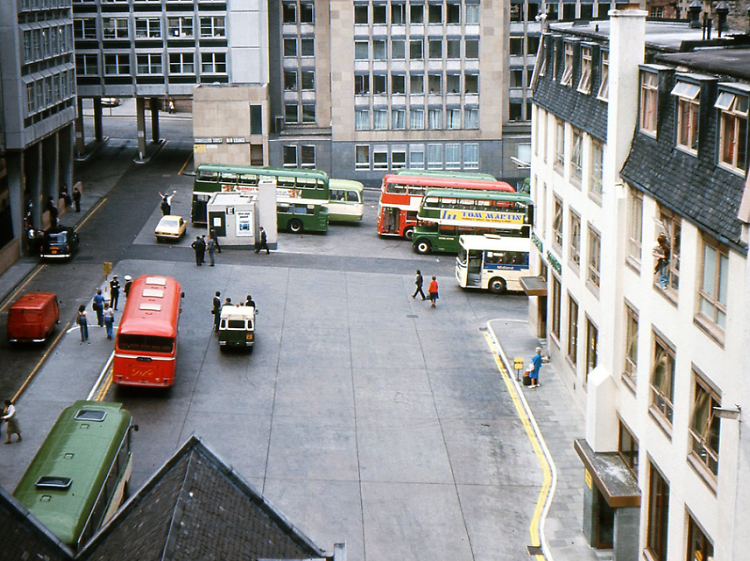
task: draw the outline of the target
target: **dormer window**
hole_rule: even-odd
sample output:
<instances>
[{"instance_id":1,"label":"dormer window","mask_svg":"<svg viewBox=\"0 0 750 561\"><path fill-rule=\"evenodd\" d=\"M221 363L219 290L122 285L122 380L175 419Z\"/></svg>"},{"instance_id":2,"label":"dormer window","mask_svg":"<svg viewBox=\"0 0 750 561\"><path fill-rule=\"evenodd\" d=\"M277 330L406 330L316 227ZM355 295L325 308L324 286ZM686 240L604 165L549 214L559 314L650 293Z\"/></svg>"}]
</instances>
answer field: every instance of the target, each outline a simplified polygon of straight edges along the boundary
<instances>
[{"instance_id":1,"label":"dormer window","mask_svg":"<svg viewBox=\"0 0 750 561\"><path fill-rule=\"evenodd\" d=\"M657 120L658 94L658 74L651 72L641 72L640 130L653 136L656 136Z\"/></svg>"},{"instance_id":2,"label":"dormer window","mask_svg":"<svg viewBox=\"0 0 750 561\"><path fill-rule=\"evenodd\" d=\"M721 163L734 169L742 171L746 171L747 143L748 96L737 93L721 91L714 106L720 110L720 150L719 157Z\"/></svg>"},{"instance_id":3,"label":"dormer window","mask_svg":"<svg viewBox=\"0 0 750 561\"><path fill-rule=\"evenodd\" d=\"M561 82L562 85L570 85L572 81L573 69L573 44L569 43L566 43L564 49L564 67Z\"/></svg>"},{"instance_id":4,"label":"dormer window","mask_svg":"<svg viewBox=\"0 0 750 561\"><path fill-rule=\"evenodd\" d=\"M700 101L699 100L700 88L698 85L686 82L678 81L671 93L678 98L678 124L677 145L682 148L694 153L696 153L698 148L698 134Z\"/></svg>"},{"instance_id":5,"label":"dormer window","mask_svg":"<svg viewBox=\"0 0 750 561\"><path fill-rule=\"evenodd\" d=\"M607 101L608 99L608 90L609 86L608 79L608 51L601 50L601 69L600 73L601 77L601 82L598 94L598 98Z\"/></svg>"},{"instance_id":6,"label":"dormer window","mask_svg":"<svg viewBox=\"0 0 750 561\"><path fill-rule=\"evenodd\" d=\"M586 94L590 93L591 87L592 65L592 51L591 47L583 46L581 49L581 77L578 86L578 91Z\"/></svg>"}]
</instances>

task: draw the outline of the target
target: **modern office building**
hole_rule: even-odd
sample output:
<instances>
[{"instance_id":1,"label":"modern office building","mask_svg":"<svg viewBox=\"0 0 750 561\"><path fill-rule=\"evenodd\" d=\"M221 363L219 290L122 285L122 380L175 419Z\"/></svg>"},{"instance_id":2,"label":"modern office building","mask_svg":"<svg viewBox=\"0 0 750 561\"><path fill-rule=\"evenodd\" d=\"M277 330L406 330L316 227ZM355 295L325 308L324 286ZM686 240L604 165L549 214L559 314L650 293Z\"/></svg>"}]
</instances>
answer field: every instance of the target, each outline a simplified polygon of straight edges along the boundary
<instances>
[{"instance_id":1,"label":"modern office building","mask_svg":"<svg viewBox=\"0 0 750 561\"><path fill-rule=\"evenodd\" d=\"M749 397L741 368L748 358L748 226L750 218L747 159L750 51L740 47L743 37L700 49L700 30L689 31L687 24L645 23L646 11L627 9L612 11L610 22L590 26L555 24L544 38L543 58L534 77L531 184L536 207L536 268L547 281L547 296L532 300L530 317L547 339L550 356L568 387L586 408L586 438L575 442L586 482L583 532L593 547L613 549L614 560L733 560L745 558L749 540L745 512L748 496L748 439L739 428Z\"/></svg>"},{"instance_id":2,"label":"modern office building","mask_svg":"<svg viewBox=\"0 0 750 561\"><path fill-rule=\"evenodd\" d=\"M49 0L44 2L25 0L17 2L0 2L0 84L2 95L2 115L0 119L0 236L0 271L4 271L24 250L26 227L42 228L46 201L52 196L56 201L63 184L71 185L76 91L73 46L71 0Z\"/></svg>"}]
</instances>

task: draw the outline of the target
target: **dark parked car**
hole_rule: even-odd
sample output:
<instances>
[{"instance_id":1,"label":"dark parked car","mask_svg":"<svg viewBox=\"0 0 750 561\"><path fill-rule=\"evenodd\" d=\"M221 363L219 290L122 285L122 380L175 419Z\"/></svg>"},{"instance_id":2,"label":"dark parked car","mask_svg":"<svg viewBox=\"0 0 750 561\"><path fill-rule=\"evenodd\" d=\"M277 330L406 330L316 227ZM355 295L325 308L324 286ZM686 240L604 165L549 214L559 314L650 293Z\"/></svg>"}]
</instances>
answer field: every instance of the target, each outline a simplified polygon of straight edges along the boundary
<instances>
[{"instance_id":1,"label":"dark parked car","mask_svg":"<svg viewBox=\"0 0 750 561\"><path fill-rule=\"evenodd\" d=\"M62 227L51 230L47 230L44 234L43 240L40 252L41 257L45 259L69 259L78 248L80 243L79 235L71 227Z\"/></svg>"}]
</instances>

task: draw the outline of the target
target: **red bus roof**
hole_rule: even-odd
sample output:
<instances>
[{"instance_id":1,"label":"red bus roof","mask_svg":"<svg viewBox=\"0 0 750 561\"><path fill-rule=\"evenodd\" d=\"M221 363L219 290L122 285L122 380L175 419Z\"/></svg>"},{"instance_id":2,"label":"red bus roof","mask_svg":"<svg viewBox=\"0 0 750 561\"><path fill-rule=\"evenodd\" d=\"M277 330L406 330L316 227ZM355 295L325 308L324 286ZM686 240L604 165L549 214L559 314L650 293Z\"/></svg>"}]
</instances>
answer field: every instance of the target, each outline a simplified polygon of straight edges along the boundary
<instances>
[{"instance_id":1,"label":"red bus roof","mask_svg":"<svg viewBox=\"0 0 750 561\"><path fill-rule=\"evenodd\" d=\"M400 175L392 174L388 174L383 177L382 188L392 184L401 185L410 185L426 187L457 189L468 189L495 190L509 192L515 192L515 189L509 184L503 181L471 180L452 178Z\"/></svg>"},{"instance_id":2,"label":"red bus roof","mask_svg":"<svg viewBox=\"0 0 750 561\"><path fill-rule=\"evenodd\" d=\"M174 278L156 275L145 275L133 280L118 329L118 334L136 335L140 334L175 338L177 329L177 319L179 315L181 292L180 284Z\"/></svg>"}]
</instances>

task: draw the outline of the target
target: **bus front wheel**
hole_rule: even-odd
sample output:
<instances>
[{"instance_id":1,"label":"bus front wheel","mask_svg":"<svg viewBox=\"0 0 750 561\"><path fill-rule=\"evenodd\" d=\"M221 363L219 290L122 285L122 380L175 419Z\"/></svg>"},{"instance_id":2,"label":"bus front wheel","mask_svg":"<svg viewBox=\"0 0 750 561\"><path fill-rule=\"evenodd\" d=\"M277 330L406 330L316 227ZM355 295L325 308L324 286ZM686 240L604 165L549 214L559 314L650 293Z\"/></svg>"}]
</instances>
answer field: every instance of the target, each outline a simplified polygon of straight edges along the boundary
<instances>
[{"instance_id":1,"label":"bus front wheel","mask_svg":"<svg viewBox=\"0 0 750 561\"><path fill-rule=\"evenodd\" d=\"M288 229L290 233L301 233L303 230L303 226L302 222L298 219L293 219L289 222L288 227Z\"/></svg>"},{"instance_id":2,"label":"bus front wheel","mask_svg":"<svg viewBox=\"0 0 750 561\"><path fill-rule=\"evenodd\" d=\"M409 227L404 230L404 232L403 237L407 240L411 241L413 237L413 228Z\"/></svg>"},{"instance_id":3,"label":"bus front wheel","mask_svg":"<svg viewBox=\"0 0 750 561\"><path fill-rule=\"evenodd\" d=\"M498 278L491 279L488 285L489 291L495 294L500 294L506 291L507 286L506 281L502 278Z\"/></svg>"},{"instance_id":4,"label":"bus front wheel","mask_svg":"<svg viewBox=\"0 0 750 561\"><path fill-rule=\"evenodd\" d=\"M428 254L431 250L431 245L429 241L425 240L419 240L415 246L417 253L422 254Z\"/></svg>"}]
</instances>

